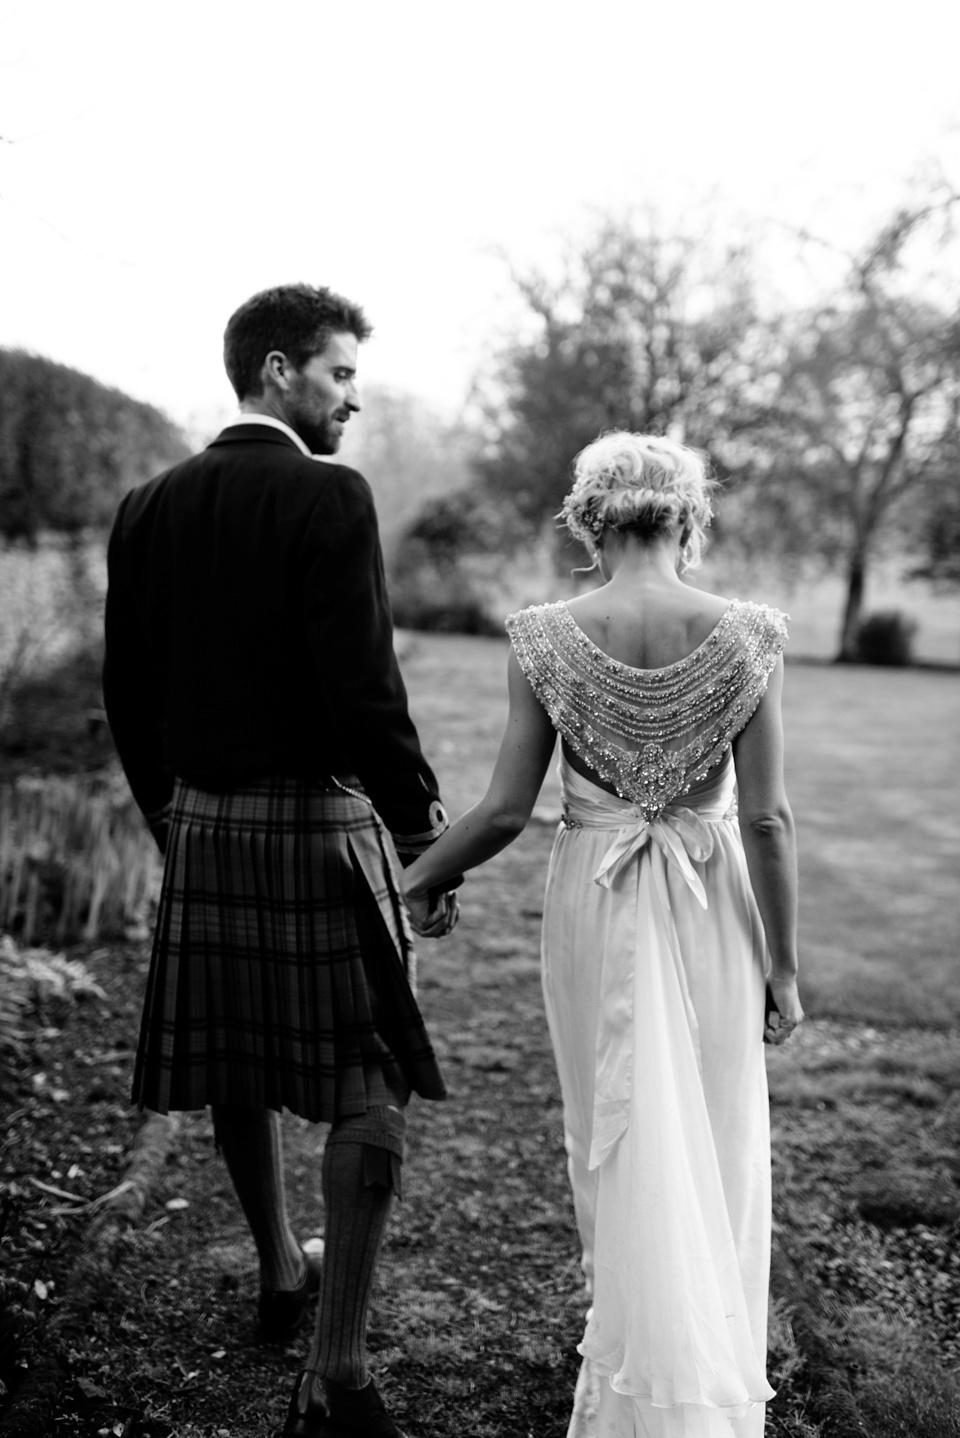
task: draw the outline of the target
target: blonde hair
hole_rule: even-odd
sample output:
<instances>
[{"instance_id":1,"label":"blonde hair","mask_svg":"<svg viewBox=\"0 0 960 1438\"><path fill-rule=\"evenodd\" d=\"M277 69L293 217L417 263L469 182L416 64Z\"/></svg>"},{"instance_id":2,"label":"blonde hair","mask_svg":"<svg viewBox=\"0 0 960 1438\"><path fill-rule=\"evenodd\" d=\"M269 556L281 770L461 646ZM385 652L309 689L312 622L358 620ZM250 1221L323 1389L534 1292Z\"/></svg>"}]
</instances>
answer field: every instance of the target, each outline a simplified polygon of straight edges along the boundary
<instances>
[{"instance_id":1,"label":"blonde hair","mask_svg":"<svg viewBox=\"0 0 960 1438\"><path fill-rule=\"evenodd\" d=\"M575 480L558 517L563 520L572 536L588 545L601 543L604 531L629 532L648 542L686 528L690 531L683 547L681 567L685 570L699 565L705 532L712 519L711 493L717 486L709 473L706 459L699 452L661 436L614 431L601 436L577 455L574 468Z\"/></svg>"}]
</instances>

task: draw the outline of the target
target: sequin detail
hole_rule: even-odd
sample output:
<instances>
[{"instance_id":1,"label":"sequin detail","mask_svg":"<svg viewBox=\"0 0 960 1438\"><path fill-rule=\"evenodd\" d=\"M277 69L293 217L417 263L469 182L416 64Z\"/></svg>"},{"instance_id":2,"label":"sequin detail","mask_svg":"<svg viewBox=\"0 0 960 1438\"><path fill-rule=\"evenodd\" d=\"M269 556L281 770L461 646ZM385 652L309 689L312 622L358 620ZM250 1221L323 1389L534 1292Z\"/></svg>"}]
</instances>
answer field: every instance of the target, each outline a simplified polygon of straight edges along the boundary
<instances>
[{"instance_id":1,"label":"sequin detail","mask_svg":"<svg viewBox=\"0 0 960 1438\"><path fill-rule=\"evenodd\" d=\"M506 622L517 658L537 697L569 747L623 798L635 803L649 822L703 779L718 764L755 711L786 638L786 616L767 606L733 599L703 644L682 660L660 669L637 669L617 661L598 648L580 628L564 602L530 607L509 617Z\"/></svg>"}]
</instances>

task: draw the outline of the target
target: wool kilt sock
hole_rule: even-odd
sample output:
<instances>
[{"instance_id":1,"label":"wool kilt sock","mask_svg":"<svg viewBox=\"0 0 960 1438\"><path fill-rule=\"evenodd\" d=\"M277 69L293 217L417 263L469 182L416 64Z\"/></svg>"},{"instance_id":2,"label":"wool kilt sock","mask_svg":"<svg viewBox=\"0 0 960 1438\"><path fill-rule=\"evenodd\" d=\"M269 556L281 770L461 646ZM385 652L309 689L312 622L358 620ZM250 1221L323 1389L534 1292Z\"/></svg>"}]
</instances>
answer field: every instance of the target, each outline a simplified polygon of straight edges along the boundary
<instances>
[{"instance_id":1,"label":"wool kilt sock","mask_svg":"<svg viewBox=\"0 0 960 1438\"><path fill-rule=\"evenodd\" d=\"M259 1258L261 1288L273 1290L293 1290L301 1282L304 1270L304 1256L290 1226L286 1211L280 1118L275 1111L234 1105L216 1105L212 1109L217 1144L222 1152L238 1198L255 1242Z\"/></svg>"},{"instance_id":2,"label":"wool kilt sock","mask_svg":"<svg viewBox=\"0 0 960 1438\"><path fill-rule=\"evenodd\" d=\"M322 1167L323 1195L326 1212L324 1253L316 1331L306 1366L336 1382L357 1389L367 1383L365 1337L376 1266L392 1202L398 1161L396 1155L361 1142L327 1140Z\"/></svg>"}]
</instances>

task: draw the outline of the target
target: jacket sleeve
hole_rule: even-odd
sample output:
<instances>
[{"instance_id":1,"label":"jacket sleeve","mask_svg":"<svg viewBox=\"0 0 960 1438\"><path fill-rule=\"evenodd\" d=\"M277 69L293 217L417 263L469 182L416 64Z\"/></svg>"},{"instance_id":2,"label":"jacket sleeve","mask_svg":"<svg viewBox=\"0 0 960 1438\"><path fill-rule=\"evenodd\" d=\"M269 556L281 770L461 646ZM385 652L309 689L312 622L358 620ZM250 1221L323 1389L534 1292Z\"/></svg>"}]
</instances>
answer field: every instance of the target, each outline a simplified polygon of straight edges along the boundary
<instances>
[{"instance_id":1,"label":"jacket sleeve","mask_svg":"<svg viewBox=\"0 0 960 1438\"><path fill-rule=\"evenodd\" d=\"M173 788L173 777L163 761L163 719L160 679L147 648L145 635L141 632L134 595L128 578L123 536L124 514L129 496L121 504L110 537L107 556L108 582L105 612L105 655L103 673L104 703L112 735L134 797L162 850L165 846L166 828Z\"/></svg>"},{"instance_id":2,"label":"jacket sleeve","mask_svg":"<svg viewBox=\"0 0 960 1438\"><path fill-rule=\"evenodd\" d=\"M393 632L373 497L365 480L356 472L337 465L327 482L312 516L303 544L303 599L306 640L328 704L330 725L401 854L414 854L428 847L448 825L436 779L421 750L417 733L408 711L407 696L393 647Z\"/></svg>"}]
</instances>

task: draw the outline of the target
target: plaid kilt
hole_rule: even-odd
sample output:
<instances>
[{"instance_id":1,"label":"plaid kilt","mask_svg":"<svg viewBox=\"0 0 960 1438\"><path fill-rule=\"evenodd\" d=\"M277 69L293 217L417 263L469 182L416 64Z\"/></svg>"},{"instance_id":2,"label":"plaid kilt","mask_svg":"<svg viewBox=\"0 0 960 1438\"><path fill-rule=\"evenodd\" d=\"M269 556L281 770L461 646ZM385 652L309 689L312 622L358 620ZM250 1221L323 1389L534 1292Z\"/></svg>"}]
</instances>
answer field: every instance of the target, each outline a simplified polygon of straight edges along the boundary
<instances>
[{"instance_id":1,"label":"plaid kilt","mask_svg":"<svg viewBox=\"0 0 960 1438\"><path fill-rule=\"evenodd\" d=\"M290 777L277 777L219 795L176 782L168 835L166 861L133 1084L133 1101L158 1112L231 1104L289 1110L310 1120L332 1122L415 1092L434 1100L445 1096L444 1084L414 996L413 945L380 820L354 780L355 792Z\"/></svg>"}]
</instances>

